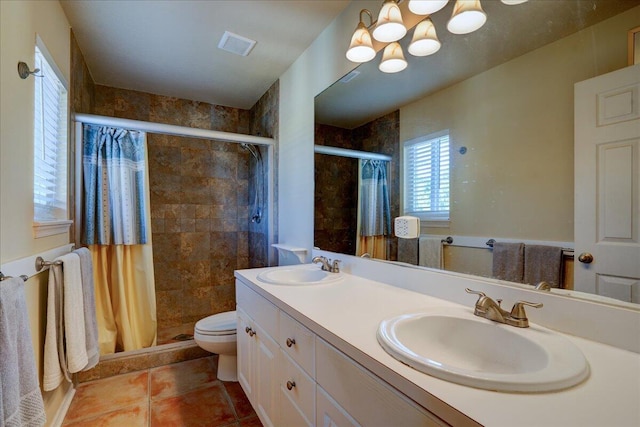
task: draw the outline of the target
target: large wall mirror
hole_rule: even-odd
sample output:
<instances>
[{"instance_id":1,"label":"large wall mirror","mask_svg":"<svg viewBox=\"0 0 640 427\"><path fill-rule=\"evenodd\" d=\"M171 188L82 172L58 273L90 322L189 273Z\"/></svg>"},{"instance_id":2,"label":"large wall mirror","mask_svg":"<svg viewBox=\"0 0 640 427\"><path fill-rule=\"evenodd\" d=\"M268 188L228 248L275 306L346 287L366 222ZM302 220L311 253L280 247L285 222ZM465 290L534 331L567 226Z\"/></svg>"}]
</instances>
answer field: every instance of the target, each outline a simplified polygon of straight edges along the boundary
<instances>
[{"instance_id":1,"label":"large wall mirror","mask_svg":"<svg viewBox=\"0 0 640 427\"><path fill-rule=\"evenodd\" d=\"M421 235L453 237L453 244L444 244L442 269L492 278L492 250L486 243L490 237L497 241L552 245L565 248L561 270L562 293L575 295L573 272L574 225L574 84L627 66L627 31L640 25L640 6L633 0L580 0L530 1L514 6L488 0L481 3L489 19L482 29L466 35L452 35L445 29L454 2L431 16L443 46L434 56L412 57L406 50L412 31L401 41L409 67L395 75L379 72L380 51L374 60L361 65L316 97L315 162L315 246L321 249L354 255L378 251L385 260L402 260L405 242L390 235L383 243L366 241L362 236L362 182L368 165L383 163L391 219L401 215L401 143L446 130L450 137L450 221L421 224ZM640 304L640 284L636 279L619 295L599 292L603 296ZM349 150L346 155L328 154L322 146ZM368 159L368 152L389 160Z\"/></svg>"}]
</instances>

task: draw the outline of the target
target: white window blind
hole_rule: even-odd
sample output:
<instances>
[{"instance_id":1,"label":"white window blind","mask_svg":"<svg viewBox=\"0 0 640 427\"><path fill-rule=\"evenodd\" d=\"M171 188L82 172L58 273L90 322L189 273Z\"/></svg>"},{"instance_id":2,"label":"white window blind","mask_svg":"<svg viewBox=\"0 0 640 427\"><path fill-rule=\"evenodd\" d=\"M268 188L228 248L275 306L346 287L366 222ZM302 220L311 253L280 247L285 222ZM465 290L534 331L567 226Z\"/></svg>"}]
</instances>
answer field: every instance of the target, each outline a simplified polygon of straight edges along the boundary
<instances>
[{"instance_id":1,"label":"white window blind","mask_svg":"<svg viewBox=\"0 0 640 427\"><path fill-rule=\"evenodd\" d=\"M449 220L450 198L450 189L449 132L445 131L412 140L404 143L403 147L404 155L404 214L416 216L424 220L444 221Z\"/></svg>"},{"instance_id":2,"label":"white window blind","mask_svg":"<svg viewBox=\"0 0 640 427\"><path fill-rule=\"evenodd\" d=\"M35 77L34 155L34 221L39 222L62 220L67 220L67 158L68 132L67 113L68 95L65 87L56 73L39 48L36 46L35 67L40 69L39 74L43 77Z\"/></svg>"}]
</instances>

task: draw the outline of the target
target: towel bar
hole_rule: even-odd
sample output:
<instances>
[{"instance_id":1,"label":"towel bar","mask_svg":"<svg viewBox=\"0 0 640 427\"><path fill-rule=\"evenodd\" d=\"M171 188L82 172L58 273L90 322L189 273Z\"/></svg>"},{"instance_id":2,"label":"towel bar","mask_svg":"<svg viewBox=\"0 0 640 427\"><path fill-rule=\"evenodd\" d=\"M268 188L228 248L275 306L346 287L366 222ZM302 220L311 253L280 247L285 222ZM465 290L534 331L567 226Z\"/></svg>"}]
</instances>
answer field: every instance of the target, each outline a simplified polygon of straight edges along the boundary
<instances>
[{"instance_id":1,"label":"towel bar","mask_svg":"<svg viewBox=\"0 0 640 427\"><path fill-rule=\"evenodd\" d=\"M45 261L42 257L38 256L35 261L35 268L36 272L40 272L43 268L48 267L54 265L60 265L63 263L60 261Z\"/></svg>"},{"instance_id":2,"label":"towel bar","mask_svg":"<svg viewBox=\"0 0 640 427\"><path fill-rule=\"evenodd\" d=\"M14 276L5 276L0 270L0 281L3 281L7 279L10 279ZM23 281L27 281L28 280L28 276L26 275L21 275L19 276Z\"/></svg>"}]
</instances>

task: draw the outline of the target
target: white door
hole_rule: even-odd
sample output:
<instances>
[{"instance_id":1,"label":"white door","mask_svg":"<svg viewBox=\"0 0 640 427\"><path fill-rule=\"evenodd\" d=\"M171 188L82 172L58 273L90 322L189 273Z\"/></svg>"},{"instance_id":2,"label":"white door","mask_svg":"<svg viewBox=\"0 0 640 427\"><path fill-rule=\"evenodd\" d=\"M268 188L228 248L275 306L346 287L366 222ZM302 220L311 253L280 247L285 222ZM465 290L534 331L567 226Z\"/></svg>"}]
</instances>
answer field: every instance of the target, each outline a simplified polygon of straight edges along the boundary
<instances>
[{"instance_id":1,"label":"white door","mask_svg":"<svg viewBox=\"0 0 640 427\"><path fill-rule=\"evenodd\" d=\"M262 423L267 427L276 427L280 425L277 419L279 405L278 378L278 362L279 348L277 344L263 329L256 327L255 369L255 385L256 401L257 405L254 407Z\"/></svg>"},{"instance_id":2,"label":"white door","mask_svg":"<svg viewBox=\"0 0 640 427\"><path fill-rule=\"evenodd\" d=\"M640 65L636 65L575 84L575 265L575 289L640 304L640 92Z\"/></svg>"},{"instance_id":3,"label":"white door","mask_svg":"<svg viewBox=\"0 0 640 427\"><path fill-rule=\"evenodd\" d=\"M253 332L253 326L250 322L246 313L238 308L237 311L238 318L237 329L237 360L238 380L240 384L251 403L255 403L254 388L255 377L253 373L255 366L255 338L248 333Z\"/></svg>"}]
</instances>

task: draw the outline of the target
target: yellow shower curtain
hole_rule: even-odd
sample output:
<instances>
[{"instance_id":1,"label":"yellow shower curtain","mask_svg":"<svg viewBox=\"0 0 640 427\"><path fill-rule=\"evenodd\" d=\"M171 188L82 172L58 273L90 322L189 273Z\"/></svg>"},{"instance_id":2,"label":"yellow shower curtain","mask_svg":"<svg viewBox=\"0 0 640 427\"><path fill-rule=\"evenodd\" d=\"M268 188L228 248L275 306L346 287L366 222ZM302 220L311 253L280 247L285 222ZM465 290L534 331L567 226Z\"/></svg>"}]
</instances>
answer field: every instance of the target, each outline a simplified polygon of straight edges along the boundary
<instances>
[{"instance_id":1,"label":"yellow shower curtain","mask_svg":"<svg viewBox=\"0 0 640 427\"><path fill-rule=\"evenodd\" d=\"M131 191L139 191L145 207L142 221L134 219L129 224L145 224L139 229L122 227L125 222L120 217L111 221L118 226L111 227L109 218L93 214L93 221L89 221L85 212L85 226L92 226L92 241L87 245L92 255L94 270L94 283L100 354L135 350L156 345L157 328L155 286L153 262L148 167L147 142L145 133L90 125L86 125L83 144L84 160L85 202L88 190L108 183L109 188L99 196L92 194L92 200L85 205L85 211L97 205L104 210L106 205L118 205L114 208L130 207L135 201ZM122 153L125 169L118 170L119 165L105 166L106 162L99 157L98 152L110 155L118 150ZM134 162L144 171L142 180L134 190L127 190L132 175L128 175ZM123 233L129 241L116 244L110 233ZM140 144L134 150L126 141L127 133ZM139 232L138 241L132 244L130 235ZM106 230L96 231L101 220ZM105 138L112 145L103 149ZM95 238L97 233L102 233L103 237ZM96 172L99 164L104 168ZM116 176L112 182L110 172ZM110 167L109 172L104 171Z\"/></svg>"},{"instance_id":2,"label":"yellow shower curtain","mask_svg":"<svg viewBox=\"0 0 640 427\"><path fill-rule=\"evenodd\" d=\"M363 255L367 252L372 258L381 259L387 259L387 240L386 236L382 235L370 236L365 236L359 235L359 239L357 243L357 251L356 255L359 256Z\"/></svg>"},{"instance_id":3,"label":"yellow shower curtain","mask_svg":"<svg viewBox=\"0 0 640 427\"><path fill-rule=\"evenodd\" d=\"M153 346L156 342L156 307L152 252L150 243L143 245L89 245L93 260L94 268L96 311L98 319L100 354L107 354L119 351L128 351Z\"/></svg>"}]
</instances>

